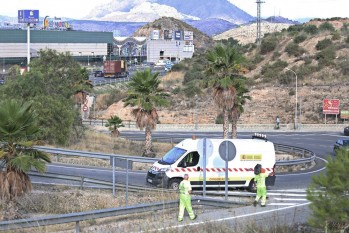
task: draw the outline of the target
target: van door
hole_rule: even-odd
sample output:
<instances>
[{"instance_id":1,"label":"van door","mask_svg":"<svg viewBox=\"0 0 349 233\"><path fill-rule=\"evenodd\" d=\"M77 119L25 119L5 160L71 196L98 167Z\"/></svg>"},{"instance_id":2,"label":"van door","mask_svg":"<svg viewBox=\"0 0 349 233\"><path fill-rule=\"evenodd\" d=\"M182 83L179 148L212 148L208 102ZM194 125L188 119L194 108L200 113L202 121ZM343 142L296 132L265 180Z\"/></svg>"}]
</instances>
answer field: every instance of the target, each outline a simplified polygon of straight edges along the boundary
<instances>
[{"instance_id":1,"label":"van door","mask_svg":"<svg viewBox=\"0 0 349 233\"><path fill-rule=\"evenodd\" d=\"M199 164L200 156L198 152L196 151L192 151L194 152L189 152L178 164L178 168L181 168L182 172L186 173L189 175L189 179L191 183L192 186L196 186L199 184L200 174L200 168Z\"/></svg>"}]
</instances>

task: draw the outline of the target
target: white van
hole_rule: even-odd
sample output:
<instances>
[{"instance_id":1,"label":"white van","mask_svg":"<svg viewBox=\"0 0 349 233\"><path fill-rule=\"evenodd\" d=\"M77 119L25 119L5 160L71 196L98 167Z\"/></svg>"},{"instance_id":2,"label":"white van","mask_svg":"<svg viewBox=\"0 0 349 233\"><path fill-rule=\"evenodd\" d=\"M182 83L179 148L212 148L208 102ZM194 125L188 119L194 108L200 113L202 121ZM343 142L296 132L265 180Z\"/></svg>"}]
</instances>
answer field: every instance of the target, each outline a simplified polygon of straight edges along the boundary
<instances>
[{"instance_id":1,"label":"white van","mask_svg":"<svg viewBox=\"0 0 349 233\"><path fill-rule=\"evenodd\" d=\"M225 158L219 153L219 148L222 143L228 141L232 143L234 149L229 151L228 168L228 183L229 187L245 187L252 191L255 189L254 184L254 168L256 164L261 164L266 173L273 173L267 178L266 182L269 187L275 184L275 152L273 143L255 136L250 139L208 139L212 145L211 153L207 155L206 162L206 187L225 187L225 169L226 165ZM198 153L198 139L185 139L178 144L168 152L158 161L154 163L147 173L146 182L154 185L174 189L178 189L179 184L183 178L183 174L189 174L189 179L193 187L202 187L203 183L203 156Z\"/></svg>"}]
</instances>

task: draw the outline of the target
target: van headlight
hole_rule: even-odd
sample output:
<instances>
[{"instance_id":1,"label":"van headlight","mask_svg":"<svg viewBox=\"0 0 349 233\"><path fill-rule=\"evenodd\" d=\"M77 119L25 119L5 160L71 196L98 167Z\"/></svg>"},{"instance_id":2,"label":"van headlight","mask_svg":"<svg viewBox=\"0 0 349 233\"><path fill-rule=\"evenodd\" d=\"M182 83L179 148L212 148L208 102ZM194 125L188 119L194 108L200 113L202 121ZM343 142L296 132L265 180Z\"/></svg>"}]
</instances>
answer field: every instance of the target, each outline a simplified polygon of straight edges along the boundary
<instances>
[{"instance_id":1,"label":"van headlight","mask_svg":"<svg viewBox=\"0 0 349 233\"><path fill-rule=\"evenodd\" d=\"M169 168L163 168L159 169L159 172L166 172L170 170Z\"/></svg>"}]
</instances>

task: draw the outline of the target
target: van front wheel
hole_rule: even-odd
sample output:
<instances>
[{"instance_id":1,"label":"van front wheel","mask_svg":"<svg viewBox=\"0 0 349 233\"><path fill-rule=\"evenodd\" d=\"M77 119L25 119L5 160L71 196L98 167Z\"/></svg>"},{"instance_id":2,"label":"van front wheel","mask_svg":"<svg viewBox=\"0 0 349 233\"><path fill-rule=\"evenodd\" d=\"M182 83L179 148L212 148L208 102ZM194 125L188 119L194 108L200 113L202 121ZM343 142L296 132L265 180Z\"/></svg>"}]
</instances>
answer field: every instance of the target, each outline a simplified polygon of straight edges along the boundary
<instances>
[{"instance_id":1,"label":"van front wheel","mask_svg":"<svg viewBox=\"0 0 349 233\"><path fill-rule=\"evenodd\" d=\"M179 185L181 181L180 179L171 179L169 182L169 189L175 190L179 190Z\"/></svg>"},{"instance_id":2,"label":"van front wheel","mask_svg":"<svg viewBox=\"0 0 349 233\"><path fill-rule=\"evenodd\" d=\"M248 189L251 193L252 192L256 193L257 192L256 183L255 184L254 179L252 179L249 184Z\"/></svg>"}]
</instances>

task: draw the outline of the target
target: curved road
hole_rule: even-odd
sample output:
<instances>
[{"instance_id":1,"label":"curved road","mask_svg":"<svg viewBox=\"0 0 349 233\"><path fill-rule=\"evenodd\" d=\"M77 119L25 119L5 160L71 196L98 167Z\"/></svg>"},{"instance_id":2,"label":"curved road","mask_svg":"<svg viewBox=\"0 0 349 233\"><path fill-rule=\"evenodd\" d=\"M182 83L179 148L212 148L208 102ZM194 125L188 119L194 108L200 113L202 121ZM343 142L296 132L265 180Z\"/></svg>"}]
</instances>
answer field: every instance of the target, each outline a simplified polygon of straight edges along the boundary
<instances>
[{"instance_id":1,"label":"curved road","mask_svg":"<svg viewBox=\"0 0 349 233\"><path fill-rule=\"evenodd\" d=\"M295 146L308 149L314 152L319 157L317 160L317 165L312 169L313 170L288 174L278 174L275 186L271 187L272 190L297 189L304 189L310 184L312 175L317 174L324 169L324 160L328 156L332 156L332 148L334 143L339 137L343 137L340 133L334 132L272 132L267 134L269 140L275 143ZM48 166L48 172L69 175L81 176L89 178L93 178L112 182L112 172L110 169L106 169L91 167L83 167L71 166L60 164L52 164ZM153 139L159 141L164 140L168 141L172 137L174 144L183 139L191 137L192 132L160 132L153 132ZM129 171L129 185L136 185L145 186L145 172L139 171ZM144 132L138 131L122 131L120 136L135 140L144 140ZM199 138L205 137L210 138L217 138L221 136L221 132L195 132L195 135ZM125 171L121 170L116 172L116 182L125 183L126 181ZM239 138L250 138L253 133L247 132L243 132L238 135ZM39 178L34 178L34 181Z\"/></svg>"}]
</instances>

